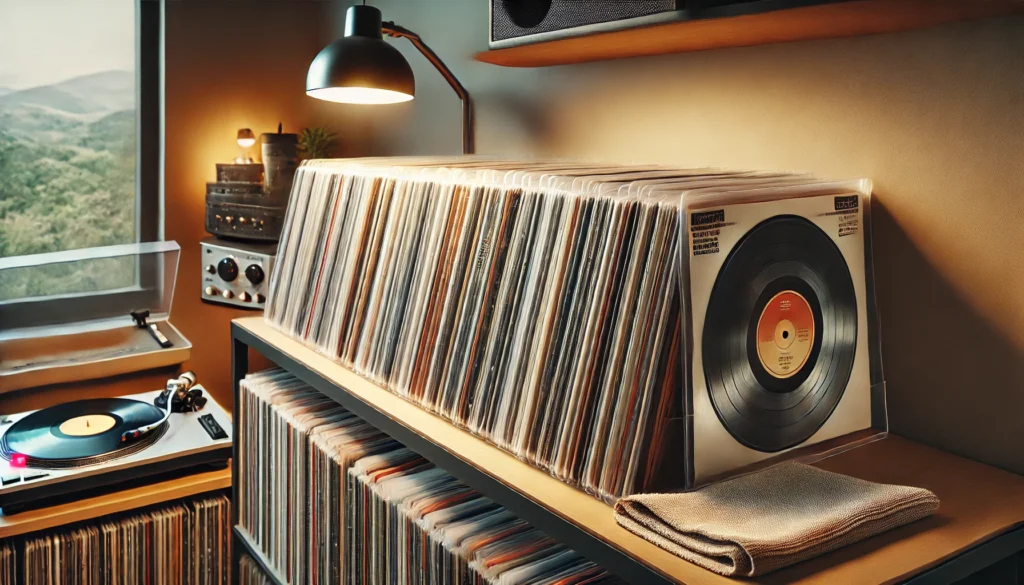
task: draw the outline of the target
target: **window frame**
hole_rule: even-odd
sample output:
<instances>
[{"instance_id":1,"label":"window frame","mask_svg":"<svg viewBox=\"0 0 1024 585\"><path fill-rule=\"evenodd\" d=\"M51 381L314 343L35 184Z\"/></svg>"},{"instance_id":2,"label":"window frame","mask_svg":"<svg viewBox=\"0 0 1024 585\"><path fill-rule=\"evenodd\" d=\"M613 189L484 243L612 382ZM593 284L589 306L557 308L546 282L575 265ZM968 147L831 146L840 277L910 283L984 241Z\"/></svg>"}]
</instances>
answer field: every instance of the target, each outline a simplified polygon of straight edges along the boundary
<instances>
[{"instance_id":1,"label":"window frame","mask_svg":"<svg viewBox=\"0 0 1024 585\"><path fill-rule=\"evenodd\" d=\"M163 202L164 132L164 26L165 0L135 0L135 96L136 110L135 243L158 242L164 240ZM134 285L118 289L73 295L46 296L0 302L0 330L16 329L45 324L50 325L88 320L90 315L110 306L123 306L126 320L130 310L147 308L139 305L147 296L139 293L163 286L161 269L141 262L136 273L138 278ZM76 250L68 250L28 256L16 256L0 260L0 264L23 265L33 256L43 260ZM89 251L101 248L84 248L77 252L89 256Z\"/></svg>"}]
</instances>

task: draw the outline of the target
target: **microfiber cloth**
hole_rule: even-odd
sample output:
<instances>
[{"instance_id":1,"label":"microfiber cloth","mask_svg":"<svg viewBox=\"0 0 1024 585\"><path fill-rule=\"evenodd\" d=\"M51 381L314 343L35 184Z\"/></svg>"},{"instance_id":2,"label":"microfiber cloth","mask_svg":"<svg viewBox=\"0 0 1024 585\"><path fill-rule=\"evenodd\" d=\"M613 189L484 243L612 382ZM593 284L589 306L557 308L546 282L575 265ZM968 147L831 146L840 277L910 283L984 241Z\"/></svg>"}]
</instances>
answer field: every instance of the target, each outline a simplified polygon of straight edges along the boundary
<instances>
[{"instance_id":1,"label":"microfiber cloth","mask_svg":"<svg viewBox=\"0 0 1024 585\"><path fill-rule=\"evenodd\" d=\"M791 461L687 493L633 495L620 499L615 506L615 519L621 526L688 561L726 576L757 576L819 555L931 515L939 508L939 500L931 491L919 488L872 483Z\"/></svg>"}]
</instances>

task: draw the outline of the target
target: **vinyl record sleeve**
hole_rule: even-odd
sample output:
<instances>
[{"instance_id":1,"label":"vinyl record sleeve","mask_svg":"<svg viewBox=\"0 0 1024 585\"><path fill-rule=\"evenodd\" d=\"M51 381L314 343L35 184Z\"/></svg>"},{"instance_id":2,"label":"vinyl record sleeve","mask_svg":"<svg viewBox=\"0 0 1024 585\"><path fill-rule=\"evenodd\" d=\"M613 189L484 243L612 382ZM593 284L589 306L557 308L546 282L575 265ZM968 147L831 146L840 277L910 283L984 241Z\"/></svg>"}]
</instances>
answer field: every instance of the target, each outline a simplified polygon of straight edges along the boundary
<instances>
[{"instance_id":1,"label":"vinyl record sleeve","mask_svg":"<svg viewBox=\"0 0 1024 585\"><path fill-rule=\"evenodd\" d=\"M877 362L877 320L870 271L869 225L866 220L870 198L870 185L861 181L842 183L821 182L797 186L735 191L730 193L702 194L689 200L683 195L681 228L686 230L688 246L683 267L688 312L691 344L684 352L690 368L686 407L687 437L692 454L688 459L687 487L696 487L767 461L777 461L794 448L771 450L750 448L730 435L716 412L710 397L703 353L702 336L708 334L704 324L713 287L730 253L750 230L762 222L784 216L799 217L811 222L830 238L842 255L851 278L856 299L857 335L853 367L839 403L814 434L798 444L792 456L810 460L883 436L887 429L884 414L884 385ZM766 262L771 262L772 250L766 250Z\"/></svg>"}]
</instances>

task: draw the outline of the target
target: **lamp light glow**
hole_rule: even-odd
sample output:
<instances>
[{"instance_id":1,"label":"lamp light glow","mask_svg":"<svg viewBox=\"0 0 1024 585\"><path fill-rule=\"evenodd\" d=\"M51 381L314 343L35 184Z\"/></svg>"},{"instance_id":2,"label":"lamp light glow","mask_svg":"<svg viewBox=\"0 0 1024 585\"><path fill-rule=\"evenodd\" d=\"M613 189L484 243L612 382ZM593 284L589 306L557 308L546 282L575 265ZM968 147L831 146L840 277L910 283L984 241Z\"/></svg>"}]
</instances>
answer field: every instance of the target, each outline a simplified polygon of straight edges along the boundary
<instances>
[{"instance_id":1,"label":"lamp light glow","mask_svg":"<svg viewBox=\"0 0 1024 585\"><path fill-rule=\"evenodd\" d=\"M236 138L236 142L242 150L240 156L235 158L235 162L239 164L250 164L254 162L248 150L255 144L256 138L252 130L248 128L243 128L238 130Z\"/></svg>"},{"instance_id":2,"label":"lamp light glow","mask_svg":"<svg viewBox=\"0 0 1024 585\"><path fill-rule=\"evenodd\" d=\"M255 144L256 138L252 130L248 128L245 128L238 130L236 141L239 146L244 149L250 148Z\"/></svg>"},{"instance_id":3,"label":"lamp light glow","mask_svg":"<svg viewBox=\"0 0 1024 585\"><path fill-rule=\"evenodd\" d=\"M357 104L390 104L410 101L414 99L413 95L397 91L370 87L327 87L318 89L307 90L307 95L322 100L340 103Z\"/></svg>"}]
</instances>

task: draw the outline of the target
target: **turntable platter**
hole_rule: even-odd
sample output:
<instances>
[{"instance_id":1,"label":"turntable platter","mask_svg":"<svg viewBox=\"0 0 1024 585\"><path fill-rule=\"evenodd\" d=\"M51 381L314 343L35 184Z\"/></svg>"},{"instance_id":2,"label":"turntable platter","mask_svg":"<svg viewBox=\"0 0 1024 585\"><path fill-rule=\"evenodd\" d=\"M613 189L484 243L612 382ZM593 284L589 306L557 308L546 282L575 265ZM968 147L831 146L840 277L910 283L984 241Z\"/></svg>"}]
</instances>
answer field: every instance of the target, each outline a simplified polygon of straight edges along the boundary
<instances>
[{"instance_id":1,"label":"turntable platter","mask_svg":"<svg viewBox=\"0 0 1024 585\"><path fill-rule=\"evenodd\" d=\"M82 400L66 403L34 412L14 423L0 440L0 456L10 461L15 454L25 455L29 467L48 468L79 467L98 463L133 453L159 438L164 431L164 425L136 441L127 444L121 441L122 433L160 421L165 414L153 404L123 398Z\"/></svg>"}]
</instances>

